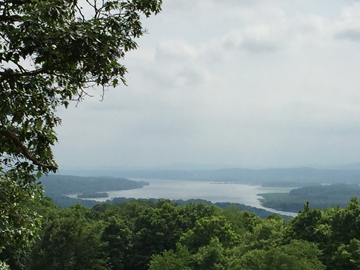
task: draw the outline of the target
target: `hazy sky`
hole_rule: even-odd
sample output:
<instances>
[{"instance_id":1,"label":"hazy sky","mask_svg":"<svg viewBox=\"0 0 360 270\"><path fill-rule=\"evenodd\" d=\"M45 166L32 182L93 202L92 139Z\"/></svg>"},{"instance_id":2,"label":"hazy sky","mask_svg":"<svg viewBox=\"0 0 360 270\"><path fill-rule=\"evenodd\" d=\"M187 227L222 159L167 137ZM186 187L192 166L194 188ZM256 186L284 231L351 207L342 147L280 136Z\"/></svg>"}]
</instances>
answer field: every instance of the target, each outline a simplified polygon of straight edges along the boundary
<instances>
[{"instance_id":1,"label":"hazy sky","mask_svg":"<svg viewBox=\"0 0 360 270\"><path fill-rule=\"evenodd\" d=\"M186 0L164 0L163 12L142 22L150 33L138 40L139 49L128 54L123 62L128 67L127 86L120 86L107 92L104 101L100 102L100 92L96 92L94 98L89 98L76 108L74 103L68 110L58 110L64 122L57 129L59 141L54 150L60 169L77 167L102 168L108 167L155 166L183 162L201 164L213 164L243 167L278 167L360 162L360 1L340 0Z\"/></svg>"}]
</instances>

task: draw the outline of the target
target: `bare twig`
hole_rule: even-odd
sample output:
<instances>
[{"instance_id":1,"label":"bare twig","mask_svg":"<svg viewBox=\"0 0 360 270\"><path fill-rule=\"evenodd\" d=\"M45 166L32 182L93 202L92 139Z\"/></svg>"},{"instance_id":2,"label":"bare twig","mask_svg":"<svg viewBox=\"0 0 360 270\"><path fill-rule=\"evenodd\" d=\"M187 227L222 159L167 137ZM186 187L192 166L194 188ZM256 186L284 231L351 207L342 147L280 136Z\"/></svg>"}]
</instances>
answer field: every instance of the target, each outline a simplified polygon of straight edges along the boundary
<instances>
[{"instance_id":1,"label":"bare twig","mask_svg":"<svg viewBox=\"0 0 360 270\"><path fill-rule=\"evenodd\" d=\"M81 7L78 6L78 4L76 4L76 7L83 20L84 21L85 21L85 17L82 12Z\"/></svg>"}]
</instances>

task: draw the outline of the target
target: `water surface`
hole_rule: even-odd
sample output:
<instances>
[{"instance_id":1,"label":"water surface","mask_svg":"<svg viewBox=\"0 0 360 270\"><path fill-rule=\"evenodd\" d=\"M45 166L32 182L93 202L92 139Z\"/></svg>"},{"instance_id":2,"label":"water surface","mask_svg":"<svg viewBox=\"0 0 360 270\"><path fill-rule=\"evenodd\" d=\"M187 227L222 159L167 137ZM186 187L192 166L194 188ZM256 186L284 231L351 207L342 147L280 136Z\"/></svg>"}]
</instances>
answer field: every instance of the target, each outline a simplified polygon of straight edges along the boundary
<instances>
[{"instance_id":1,"label":"water surface","mask_svg":"<svg viewBox=\"0 0 360 270\"><path fill-rule=\"evenodd\" d=\"M137 198L135 199L142 198L147 199L151 198L162 199L160 198L175 200L202 199L210 201L214 203L219 202L239 203L259 208L265 209L272 212L287 215L296 215L296 213L279 211L261 206L261 205L258 199L261 198L256 194L267 193L277 193L288 192L293 188L263 187L257 185L226 183L219 183L203 181L166 180L144 179L130 179L132 180L149 182L149 185L139 189L114 191L108 191L109 198L95 198L99 201L104 201L116 197Z\"/></svg>"}]
</instances>

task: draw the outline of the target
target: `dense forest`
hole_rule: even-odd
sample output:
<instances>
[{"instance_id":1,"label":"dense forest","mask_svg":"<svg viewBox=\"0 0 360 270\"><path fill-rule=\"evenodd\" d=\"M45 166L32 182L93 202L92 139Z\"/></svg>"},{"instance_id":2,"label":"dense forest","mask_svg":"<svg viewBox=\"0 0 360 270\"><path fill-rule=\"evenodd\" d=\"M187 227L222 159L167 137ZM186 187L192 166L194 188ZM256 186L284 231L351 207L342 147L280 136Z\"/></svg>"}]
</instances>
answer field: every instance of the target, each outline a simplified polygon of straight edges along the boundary
<instances>
[{"instance_id":1,"label":"dense forest","mask_svg":"<svg viewBox=\"0 0 360 270\"><path fill-rule=\"evenodd\" d=\"M246 269L262 270L295 269L360 269L360 233L359 229L360 203L355 197L345 208L310 209L308 205L295 217L286 223L279 215L272 215L265 219L261 219L254 214L231 207L223 209L202 203L188 203L181 205L165 200L156 202L139 200L114 204L105 203L96 205L90 209L77 204L65 209L58 208L49 197L31 203L30 209L39 213L42 217L42 224L38 231L39 237L35 238L27 247L19 250L10 241L0 255L0 260L6 261L13 270L87 270L91 269L104 270L118 270L122 269L135 270L168 270L191 269L198 270L221 269L225 270Z\"/></svg>"},{"instance_id":2,"label":"dense forest","mask_svg":"<svg viewBox=\"0 0 360 270\"><path fill-rule=\"evenodd\" d=\"M191 199L189 200L171 200L171 203L175 203L180 206L189 203L202 203L210 206L213 205L224 209L228 207L235 207L241 210L245 210L252 213L261 218L266 218L274 213L267 210L238 203L222 202L213 203L210 201L202 199ZM52 193L46 193L47 196L51 198L54 203L58 206L62 208L66 208L70 207L74 204L78 203L87 208L91 208L100 203L94 200L89 199L85 200L78 198L72 198L58 194ZM118 204L127 202L140 201L146 202L147 201L151 201L153 204L165 199L158 199L154 198L146 199L145 198L139 199L124 197L116 197L106 201L106 203L111 204ZM286 220L289 220L292 216L282 215L280 216Z\"/></svg>"},{"instance_id":3,"label":"dense forest","mask_svg":"<svg viewBox=\"0 0 360 270\"><path fill-rule=\"evenodd\" d=\"M322 209L329 207L337 207L335 206L345 207L353 196L354 197L360 198L360 187L356 184L332 184L334 185L315 186L311 186L294 189L287 193L273 193L259 194L264 198L261 200L263 206L282 211L296 212L302 209L304 204L308 201L310 202L312 207Z\"/></svg>"}]
</instances>

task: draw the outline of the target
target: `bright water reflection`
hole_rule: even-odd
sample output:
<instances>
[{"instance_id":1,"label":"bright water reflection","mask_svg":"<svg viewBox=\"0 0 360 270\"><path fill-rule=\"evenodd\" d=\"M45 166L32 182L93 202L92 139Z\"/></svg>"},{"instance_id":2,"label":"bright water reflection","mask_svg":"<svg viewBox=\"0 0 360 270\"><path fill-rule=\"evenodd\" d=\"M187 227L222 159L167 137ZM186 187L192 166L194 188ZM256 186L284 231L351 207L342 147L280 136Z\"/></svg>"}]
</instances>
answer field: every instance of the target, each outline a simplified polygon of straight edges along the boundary
<instances>
[{"instance_id":1,"label":"bright water reflection","mask_svg":"<svg viewBox=\"0 0 360 270\"><path fill-rule=\"evenodd\" d=\"M139 198L162 198L174 200L180 199L184 200L191 199L204 199L213 202L226 202L239 203L259 208L265 209L271 212L294 216L297 213L278 211L264 207L260 205L258 193L272 193L289 192L292 188L271 188L245 184L223 183L219 183L200 181L161 180L147 179L131 179L134 180L142 180L150 183L151 184L140 189L116 191L111 191L107 192L110 197L98 199L100 201L104 201L108 199L116 197Z\"/></svg>"}]
</instances>

